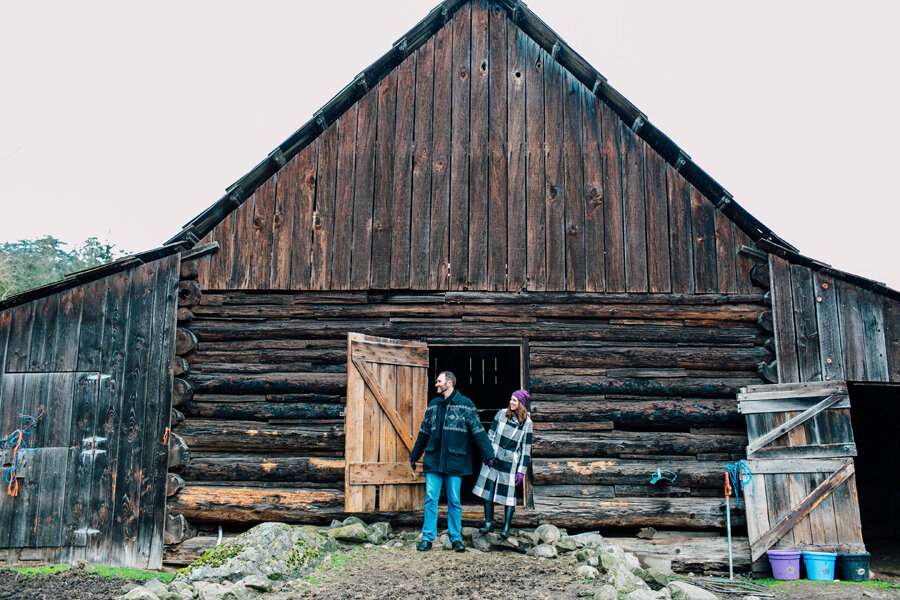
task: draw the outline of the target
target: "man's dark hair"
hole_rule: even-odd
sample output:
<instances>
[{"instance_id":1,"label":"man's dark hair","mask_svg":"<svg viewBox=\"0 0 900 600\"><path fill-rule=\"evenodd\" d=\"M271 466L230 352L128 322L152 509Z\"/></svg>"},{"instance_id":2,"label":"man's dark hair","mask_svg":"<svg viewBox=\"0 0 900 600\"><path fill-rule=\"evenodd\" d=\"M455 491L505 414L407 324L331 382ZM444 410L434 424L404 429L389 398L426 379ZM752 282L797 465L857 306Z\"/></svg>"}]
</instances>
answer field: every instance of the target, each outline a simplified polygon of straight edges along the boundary
<instances>
[{"instance_id":1,"label":"man's dark hair","mask_svg":"<svg viewBox=\"0 0 900 600\"><path fill-rule=\"evenodd\" d=\"M449 371L443 371L437 375L439 377L442 375L452 384L455 389L457 381L455 374Z\"/></svg>"}]
</instances>

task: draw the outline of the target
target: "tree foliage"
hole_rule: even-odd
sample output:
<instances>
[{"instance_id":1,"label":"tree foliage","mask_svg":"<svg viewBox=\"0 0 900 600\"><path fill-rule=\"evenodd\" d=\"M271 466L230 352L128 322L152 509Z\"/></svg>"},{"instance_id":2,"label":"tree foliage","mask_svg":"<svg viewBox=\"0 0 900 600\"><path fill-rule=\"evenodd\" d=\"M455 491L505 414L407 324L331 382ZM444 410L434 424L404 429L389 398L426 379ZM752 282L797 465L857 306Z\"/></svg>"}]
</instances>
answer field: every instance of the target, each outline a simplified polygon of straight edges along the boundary
<instances>
[{"instance_id":1,"label":"tree foliage","mask_svg":"<svg viewBox=\"0 0 900 600\"><path fill-rule=\"evenodd\" d=\"M27 290L60 280L67 274L107 263L126 254L112 244L101 242L97 237L91 237L68 252L65 248L66 244L52 236L48 235L34 239L0 243L0 300Z\"/></svg>"}]
</instances>

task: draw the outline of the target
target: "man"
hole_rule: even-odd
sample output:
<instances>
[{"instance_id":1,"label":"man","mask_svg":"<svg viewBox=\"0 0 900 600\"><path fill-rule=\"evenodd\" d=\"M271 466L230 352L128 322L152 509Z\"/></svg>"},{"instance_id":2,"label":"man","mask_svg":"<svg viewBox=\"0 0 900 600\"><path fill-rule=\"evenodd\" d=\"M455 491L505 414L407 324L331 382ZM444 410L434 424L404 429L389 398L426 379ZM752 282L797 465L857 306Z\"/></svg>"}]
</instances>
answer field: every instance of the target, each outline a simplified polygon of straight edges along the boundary
<instances>
[{"instance_id":1,"label":"man","mask_svg":"<svg viewBox=\"0 0 900 600\"><path fill-rule=\"evenodd\" d=\"M426 495L421 543L416 548L420 551L431 550L437 531L437 508L442 485L446 488L448 507L448 526L450 541L454 550L461 552L465 550L461 535L461 514L460 491L462 477L472 473L471 440L474 439L479 449L483 462L492 461L495 455L472 401L455 390L456 378L453 373L444 370L438 376L434 387L440 395L429 402L416 442L409 456L411 469L416 470L416 461L424 454L422 467L426 477Z\"/></svg>"}]
</instances>

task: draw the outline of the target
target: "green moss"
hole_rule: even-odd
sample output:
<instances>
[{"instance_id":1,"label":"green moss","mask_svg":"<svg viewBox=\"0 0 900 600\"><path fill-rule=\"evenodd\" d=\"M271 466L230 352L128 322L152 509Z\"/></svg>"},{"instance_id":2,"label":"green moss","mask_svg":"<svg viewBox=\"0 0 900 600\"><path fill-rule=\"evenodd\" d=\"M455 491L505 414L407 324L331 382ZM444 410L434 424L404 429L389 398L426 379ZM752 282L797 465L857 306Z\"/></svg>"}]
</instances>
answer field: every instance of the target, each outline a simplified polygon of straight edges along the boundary
<instances>
[{"instance_id":1,"label":"green moss","mask_svg":"<svg viewBox=\"0 0 900 600\"><path fill-rule=\"evenodd\" d=\"M309 563L309 561L319 556L320 552L318 549L307 546L301 538L293 547L286 561L287 565L293 569L297 569L301 568Z\"/></svg>"},{"instance_id":2,"label":"green moss","mask_svg":"<svg viewBox=\"0 0 900 600\"><path fill-rule=\"evenodd\" d=\"M785 589L798 587L802 584L813 585L832 585L863 586L884 589L900 589L900 584L881 581L867 581L863 582L839 581L792 580L788 581L778 580L771 578L761 578L759 579L753 579L753 582L768 587Z\"/></svg>"},{"instance_id":3,"label":"green moss","mask_svg":"<svg viewBox=\"0 0 900 600\"><path fill-rule=\"evenodd\" d=\"M188 567L191 568L202 566L208 566L214 568L222 566L231 558L235 557L243 550L245 546L235 541L215 546L206 552Z\"/></svg>"},{"instance_id":4,"label":"green moss","mask_svg":"<svg viewBox=\"0 0 900 600\"><path fill-rule=\"evenodd\" d=\"M151 579L158 579L164 582L171 581L176 574L171 573L128 568L118 568L94 565L96 572L89 575L106 579L119 579L135 581L145 581ZM15 567L10 570L25 576L44 576L65 571L71 568L69 564L48 564L34 567Z\"/></svg>"}]
</instances>

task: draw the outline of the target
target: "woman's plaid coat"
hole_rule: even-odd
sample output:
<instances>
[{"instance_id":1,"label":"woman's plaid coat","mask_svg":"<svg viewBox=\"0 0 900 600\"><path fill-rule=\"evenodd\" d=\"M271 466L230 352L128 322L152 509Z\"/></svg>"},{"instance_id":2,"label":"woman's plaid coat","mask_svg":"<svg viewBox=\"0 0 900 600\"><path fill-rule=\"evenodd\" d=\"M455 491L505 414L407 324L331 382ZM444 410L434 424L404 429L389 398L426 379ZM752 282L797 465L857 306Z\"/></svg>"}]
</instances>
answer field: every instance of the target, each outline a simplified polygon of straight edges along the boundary
<instances>
[{"instance_id":1,"label":"woman's plaid coat","mask_svg":"<svg viewBox=\"0 0 900 600\"><path fill-rule=\"evenodd\" d=\"M506 409L501 409L496 415L488 433L495 455L493 468L483 464L473 490L474 494L486 500L492 500L496 504L514 507L516 503L515 490L515 476L517 472L525 474L530 464L533 428L530 416L521 426L515 416L510 421L506 416ZM489 480L495 482L493 499L487 489Z\"/></svg>"}]
</instances>

